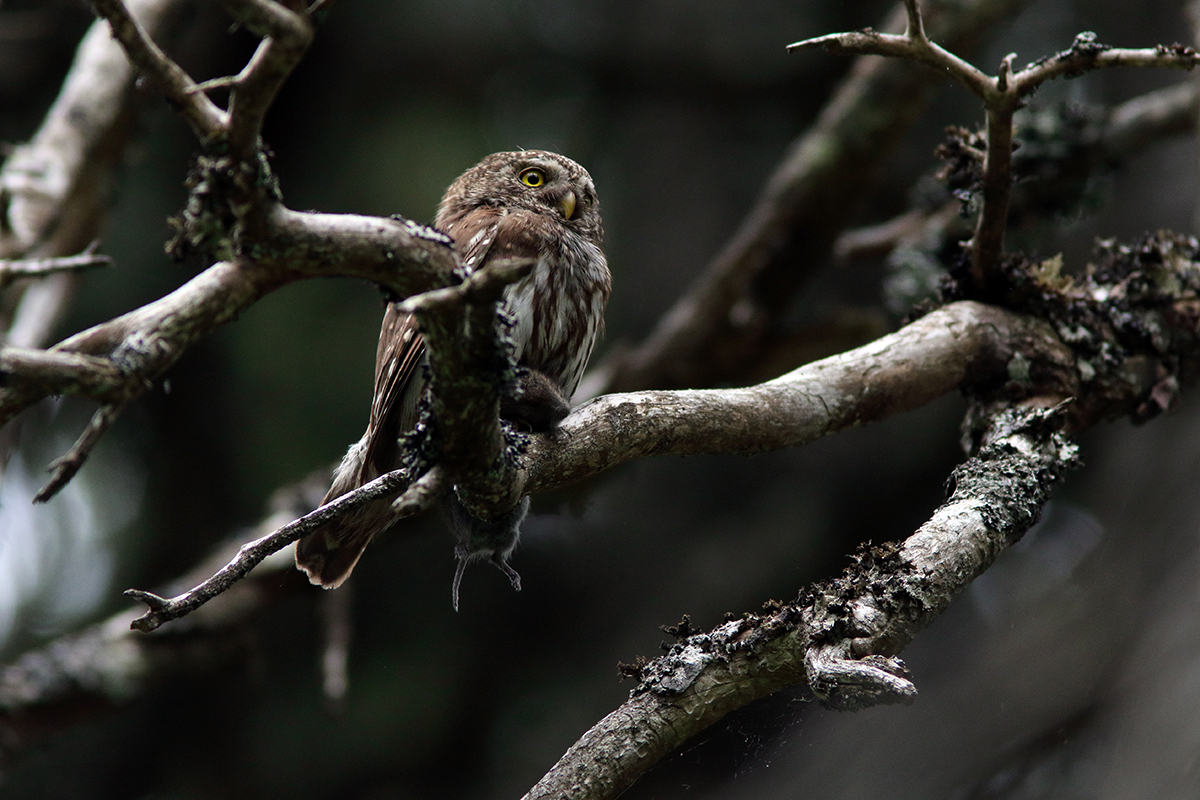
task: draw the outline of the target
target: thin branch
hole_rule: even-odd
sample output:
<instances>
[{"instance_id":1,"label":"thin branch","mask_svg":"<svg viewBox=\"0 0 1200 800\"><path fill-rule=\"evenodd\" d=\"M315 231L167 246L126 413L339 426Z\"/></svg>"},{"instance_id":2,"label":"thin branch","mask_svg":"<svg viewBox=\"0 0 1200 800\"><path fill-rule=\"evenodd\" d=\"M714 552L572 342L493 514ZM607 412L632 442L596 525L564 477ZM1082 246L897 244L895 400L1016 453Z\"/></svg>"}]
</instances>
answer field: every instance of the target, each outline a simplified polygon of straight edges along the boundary
<instances>
[{"instance_id":1,"label":"thin branch","mask_svg":"<svg viewBox=\"0 0 1200 800\"><path fill-rule=\"evenodd\" d=\"M1105 111L1106 120L1086 129L1083 138L1071 140L1062 162L1055 165L1057 171L1087 176L1117 168L1149 146L1169 136L1195 133L1200 115L1200 92L1194 82L1188 81L1140 95ZM890 220L845 232L832 249L839 260L884 256L898 247L917 247L927 252L940 250L949 236L957 236L964 230L958 220L961 203L955 199L935 208L910 210ZM1039 206L1043 181L1020 181L1022 150L1014 152L1013 167L1018 177L1010 204L1010 220L1030 206Z\"/></svg>"},{"instance_id":2,"label":"thin branch","mask_svg":"<svg viewBox=\"0 0 1200 800\"><path fill-rule=\"evenodd\" d=\"M159 48L138 20L131 15L123 0L91 0L97 13L109 21L114 37L121 43L130 59L144 76L177 107L201 140L221 134L228 121L228 116L202 92L196 91L196 84L191 77Z\"/></svg>"},{"instance_id":3,"label":"thin branch","mask_svg":"<svg viewBox=\"0 0 1200 800\"><path fill-rule=\"evenodd\" d=\"M311 19L307 14L293 12L273 0L224 0L224 5L229 13L263 40L233 85L229 103L228 139L231 151L249 161L258 151L265 117L279 90L302 58L314 35Z\"/></svg>"},{"instance_id":4,"label":"thin branch","mask_svg":"<svg viewBox=\"0 0 1200 800\"><path fill-rule=\"evenodd\" d=\"M918 22L919 37L907 33L900 35L882 33L869 29L863 31L832 34L796 42L787 46L788 52L821 47L834 54L891 56L920 62L955 80L980 97L985 97L994 87L994 82L984 73L972 65L926 38L922 22ZM909 8L916 8L915 3L908 3ZM909 30L914 28L910 21Z\"/></svg>"},{"instance_id":5,"label":"thin branch","mask_svg":"<svg viewBox=\"0 0 1200 800\"><path fill-rule=\"evenodd\" d=\"M83 432L68 452L51 464L53 476L34 497L34 503L45 503L61 490L74 476L82 466L105 433L110 429L125 406L125 402L104 404L94 414Z\"/></svg>"},{"instance_id":6,"label":"thin branch","mask_svg":"<svg viewBox=\"0 0 1200 800\"><path fill-rule=\"evenodd\" d=\"M1142 67L1192 70L1199 62L1200 57L1193 48L1181 45L1161 45L1151 48L1132 49L1114 48L1097 42L1095 33L1086 32L1078 35L1070 48L1047 58L1031 63L1012 77L1012 90L1018 96L1025 96L1045 82L1061 76L1073 77L1091 70L1114 67Z\"/></svg>"},{"instance_id":7,"label":"thin branch","mask_svg":"<svg viewBox=\"0 0 1200 800\"><path fill-rule=\"evenodd\" d=\"M409 476L403 469L385 474L359 488L260 538L241 546L236 556L224 567L209 578L185 593L168 599L146 591L131 589L125 592L126 596L146 604L150 610L130 623L132 628L144 632L155 630L166 622L183 617L229 589L266 558L331 520L341 517L374 500L394 495L409 483ZM426 510L439 495L443 485L443 471L437 465L407 488L394 506L407 514L414 514Z\"/></svg>"},{"instance_id":8,"label":"thin branch","mask_svg":"<svg viewBox=\"0 0 1200 800\"><path fill-rule=\"evenodd\" d=\"M1142 49L1116 49L1097 43L1095 33L1080 33L1069 49L1032 64L1012 75L1013 54L1002 60L997 77L988 77L971 65L931 43L923 36L882 34L869 30L829 35L795 43L788 50L823 46L834 52L889 56L922 62L943 71L978 96L984 103L987 115L987 152L984 164L983 205L970 246L971 260L969 271L975 291L995 292L1007 220L1012 181L1013 114L1021 106L1023 98L1047 80L1099 68L1120 66L1192 69L1197 62L1197 54L1192 48L1179 45ZM920 12L915 0L906 0L910 31L920 30Z\"/></svg>"},{"instance_id":9,"label":"thin branch","mask_svg":"<svg viewBox=\"0 0 1200 800\"><path fill-rule=\"evenodd\" d=\"M0 259L0 290L16 279L40 278L65 272L77 272L111 265L114 261L110 256L86 252L78 255L23 259Z\"/></svg>"}]
</instances>

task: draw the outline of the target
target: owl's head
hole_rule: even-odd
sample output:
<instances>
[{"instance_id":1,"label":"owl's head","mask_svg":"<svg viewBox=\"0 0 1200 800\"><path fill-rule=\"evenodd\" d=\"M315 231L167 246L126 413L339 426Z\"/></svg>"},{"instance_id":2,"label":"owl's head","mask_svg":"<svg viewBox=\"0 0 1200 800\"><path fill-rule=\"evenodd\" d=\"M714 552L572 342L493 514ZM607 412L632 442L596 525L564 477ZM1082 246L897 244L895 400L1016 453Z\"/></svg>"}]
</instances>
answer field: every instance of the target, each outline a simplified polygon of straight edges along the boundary
<instances>
[{"instance_id":1,"label":"owl's head","mask_svg":"<svg viewBox=\"0 0 1200 800\"><path fill-rule=\"evenodd\" d=\"M595 243L600 244L602 230L598 201L593 181L587 170L574 161L556 153L537 150L523 150L491 154L464 173L449 187L439 206L437 221L438 227L445 227L475 209L486 206L499 209L522 210L547 215Z\"/></svg>"}]
</instances>

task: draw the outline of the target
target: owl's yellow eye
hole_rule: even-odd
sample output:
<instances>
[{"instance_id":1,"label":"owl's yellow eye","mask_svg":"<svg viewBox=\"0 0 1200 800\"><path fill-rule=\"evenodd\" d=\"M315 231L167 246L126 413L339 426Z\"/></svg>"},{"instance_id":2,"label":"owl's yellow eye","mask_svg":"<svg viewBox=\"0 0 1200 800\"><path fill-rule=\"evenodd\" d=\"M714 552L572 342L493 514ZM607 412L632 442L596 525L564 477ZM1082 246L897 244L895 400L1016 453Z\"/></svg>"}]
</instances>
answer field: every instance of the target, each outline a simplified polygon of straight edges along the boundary
<instances>
[{"instance_id":1,"label":"owl's yellow eye","mask_svg":"<svg viewBox=\"0 0 1200 800\"><path fill-rule=\"evenodd\" d=\"M524 185L534 188L540 187L545 184L546 179L544 174L540 169L534 168L529 168L519 173L519 178Z\"/></svg>"}]
</instances>

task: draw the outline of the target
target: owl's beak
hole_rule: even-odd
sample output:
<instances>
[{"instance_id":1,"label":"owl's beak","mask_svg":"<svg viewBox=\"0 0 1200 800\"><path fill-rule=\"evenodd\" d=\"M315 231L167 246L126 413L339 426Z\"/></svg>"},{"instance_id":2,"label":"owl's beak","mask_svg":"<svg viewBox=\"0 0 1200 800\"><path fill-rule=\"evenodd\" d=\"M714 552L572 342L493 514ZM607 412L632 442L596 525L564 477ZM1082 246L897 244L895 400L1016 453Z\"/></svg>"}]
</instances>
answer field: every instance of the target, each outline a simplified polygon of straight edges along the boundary
<instances>
[{"instance_id":1,"label":"owl's beak","mask_svg":"<svg viewBox=\"0 0 1200 800\"><path fill-rule=\"evenodd\" d=\"M567 191L559 203L560 210L561 210L565 219L570 220L574 213L577 202L577 198L573 191Z\"/></svg>"}]
</instances>

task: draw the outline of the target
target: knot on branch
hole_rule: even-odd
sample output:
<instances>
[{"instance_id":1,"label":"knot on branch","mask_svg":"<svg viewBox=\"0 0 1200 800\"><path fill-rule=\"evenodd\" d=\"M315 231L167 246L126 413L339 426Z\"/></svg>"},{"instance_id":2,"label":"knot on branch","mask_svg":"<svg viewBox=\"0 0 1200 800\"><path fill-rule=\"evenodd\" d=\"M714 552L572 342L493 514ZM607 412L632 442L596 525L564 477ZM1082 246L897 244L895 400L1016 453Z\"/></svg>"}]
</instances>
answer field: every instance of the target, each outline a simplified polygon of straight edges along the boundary
<instances>
[{"instance_id":1,"label":"knot on branch","mask_svg":"<svg viewBox=\"0 0 1200 800\"><path fill-rule=\"evenodd\" d=\"M166 245L166 251L175 261L181 261L193 254L210 261L231 261L242 254L242 235L245 229L245 218L253 209L261 208L265 200L282 201L282 196L277 179L270 166L271 151L261 143L252 162L243 161L228 154L213 152L197 154L184 183L190 193L184 209L167 220L176 233Z\"/></svg>"},{"instance_id":2,"label":"knot on branch","mask_svg":"<svg viewBox=\"0 0 1200 800\"><path fill-rule=\"evenodd\" d=\"M899 658L876 655L854 658L837 645L811 648L806 657L806 667L810 687L822 704L836 710L855 711L882 704L911 704L916 698L917 690L903 661Z\"/></svg>"}]
</instances>

